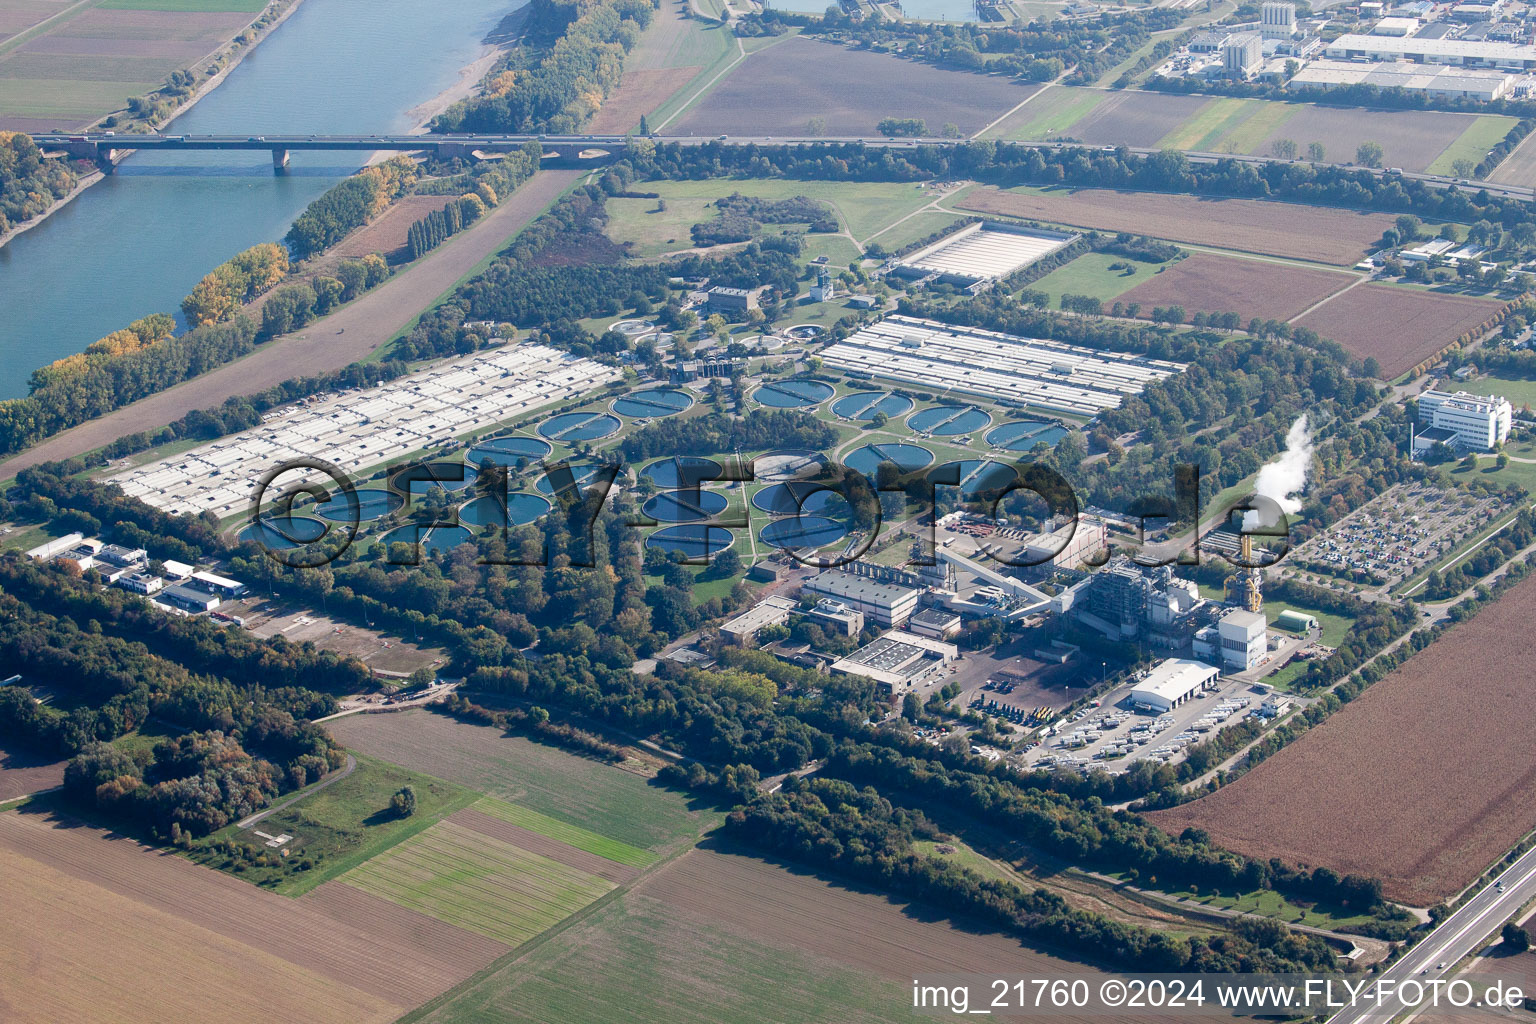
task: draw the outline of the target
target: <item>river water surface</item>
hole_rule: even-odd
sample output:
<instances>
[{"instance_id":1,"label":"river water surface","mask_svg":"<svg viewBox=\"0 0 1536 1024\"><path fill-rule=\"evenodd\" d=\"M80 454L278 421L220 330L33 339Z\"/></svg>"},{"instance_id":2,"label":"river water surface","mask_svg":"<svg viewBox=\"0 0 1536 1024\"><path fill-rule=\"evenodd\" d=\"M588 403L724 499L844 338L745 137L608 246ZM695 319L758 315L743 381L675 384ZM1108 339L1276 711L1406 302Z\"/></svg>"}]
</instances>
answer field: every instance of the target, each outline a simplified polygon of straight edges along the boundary
<instances>
[{"instance_id":1,"label":"river water surface","mask_svg":"<svg viewBox=\"0 0 1536 1024\"><path fill-rule=\"evenodd\" d=\"M289 174L274 175L267 152L138 153L38 226L0 247L0 399L25 395L30 372L152 312L178 312L179 301L204 274L233 254L259 242L279 240L307 203L357 168L358 153L293 153ZM520 0L305 0L302 5L212 91L165 130L180 134L383 134L412 129L410 110L455 84L459 70L484 52L482 40Z\"/></svg>"}]
</instances>

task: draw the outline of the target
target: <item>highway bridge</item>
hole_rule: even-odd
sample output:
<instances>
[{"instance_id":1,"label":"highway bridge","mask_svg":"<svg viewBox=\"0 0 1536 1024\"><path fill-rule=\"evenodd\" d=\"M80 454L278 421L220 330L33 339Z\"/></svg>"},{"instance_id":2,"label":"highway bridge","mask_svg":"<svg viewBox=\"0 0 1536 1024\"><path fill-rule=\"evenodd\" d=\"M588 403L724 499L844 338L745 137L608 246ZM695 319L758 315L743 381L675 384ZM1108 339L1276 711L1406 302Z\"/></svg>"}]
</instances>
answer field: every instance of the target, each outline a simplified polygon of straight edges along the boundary
<instances>
[{"instance_id":1,"label":"highway bridge","mask_svg":"<svg viewBox=\"0 0 1536 1024\"><path fill-rule=\"evenodd\" d=\"M609 134L566 135L532 134L320 135L224 135L118 134L111 132L41 133L32 136L41 149L95 162L108 172L127 152L218 150L271 152L274 171L282 172L294 151L427 152L448 159L505 153L531 142L540 143L547 166L591 166L618 159L636 136ZM965 146L972 140L938 138L719 136L651 136L657 143L781 146L799 146L854 143L883 148L904 149L920 146ZM1368 172L1378 177L1399 177L1442 188L1458 187L1526 201L1536 200L1536 189L1456 178L1451 176L1354 166L1351 170ZM1208 164L1227 159L1247 163L1298 162L1257 155L1185 152L1191 163ZM1084 147L1079 143L1046 141L1016 143L1045 149L1072 148L1119 149L1134 155L1155 154L1157 149L1141 147Z\"/></svg>"}]
</instances>

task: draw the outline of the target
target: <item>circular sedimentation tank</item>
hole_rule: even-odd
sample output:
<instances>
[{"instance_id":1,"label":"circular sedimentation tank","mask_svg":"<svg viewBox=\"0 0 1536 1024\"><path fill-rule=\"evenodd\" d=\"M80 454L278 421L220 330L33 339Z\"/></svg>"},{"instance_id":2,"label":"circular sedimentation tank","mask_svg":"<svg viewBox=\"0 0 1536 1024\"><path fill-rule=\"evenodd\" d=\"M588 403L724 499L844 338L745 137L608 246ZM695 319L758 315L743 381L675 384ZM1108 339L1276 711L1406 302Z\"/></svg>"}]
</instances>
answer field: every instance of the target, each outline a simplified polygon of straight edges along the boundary
<instances>
[{"instance_id":1,"label":"circular sedimentation tank","mask_svg":"<svg viewBox=\"0 0 1536 1024\"><path fill-rule=\"evenodd\" d=\"M937 478L950 472L952 467L957 467L961 498L968 498L989 490L1000 491L1017 480L1018 474L1014 468L1006 464L991 460L968 459L943 463L928 473L929 480L936 482ZM954 488L955 484L939 484L935 486Z\"/></svg>"},{"instance_id":2,"label":"circular sedimentation tank","mask_svg":"<svg viewBox=\"0 0 1536 1024\"><path fill-rule=\"evenodd\" d=\"M646 319L633 318L616 321L609 328L629 337L637 337L655 330L657 325L655 321Z\"/></svg>"},{"instance_id":3,"label":"circular sedimentation tank","mask_svg":"<svg viewBox=\"0 0 1536 1024\"><path fill-rule=\"evenodd\" d=\"M553 416L538 426L538 433L551 441L569 443L596 440L607 437L618 431L623 423L618 417L607 413L571 412Z\"/></svg>"},{"instance_id":4,"label":"circular sedimentation tank","mask_svg":"<svg viewBox=\"0 0 1536 1024\"><path fill-rule=\"evenodd\" d=\"M652 481L658 488L675 489L681 485L685 477L693 483L703 483L719 479L723 472L720 463L711 459L692 456L683 456L659 460L648 465L639 474Z\"/></svg>"},{"instance_id":5,"label":"circular sedimentation tank","mask_svg":"<svg viewBox=\"0 0 1536 1024\"><path fill-rule=\"evenodd\" d=\"M681 553L691 558L697 558L715 554L728 548L735 541L731 531L720 527L689 524L664 527L651 534L646 540L646 546L666 551Z\"/></svg>"},{"instance_id":6,"label":"circular sedimentation tank","mask_svg":"<svg viewBox=\"0 0 1536 1024\"><path fill-rule=\"evenodd\" d=\"M390 487L397 493L405 490L407 485L405 478L407 472L417 470L408 483L410 495L424 496L437 486L451 492L461 491L471 486L478 475L476 467L465 463L437 461L423 464L419 467L407 467L393 474L390 479ZM425 470L428 476L422 476L419 470Z\"/></svg>"},{"instance_id":7,"label":"circular sedimentation tank","mask_svg":"<svg viewBox=\"0 0 1536 1024\"><path fill-rule=\"evenodd\" d=\"M821 513L830 509L847 508L846 499L836 490L817 486L811 482L791 481L771 485L758 492L752 499L754 507L775 516L788 516Z\"/></svg>"},{"instance_id":8,"label":"circular sedimentation tank","mask_svg":"<svg viewBox=\"0 0 1536 1024\"><path fill-rule=\"evenodd\" d=\"M823 516L806 515L777 519L763 527L758 536L764 543L777 548L816 548L837 542L847 535L846 527L839 521Z\"/></svg>"},{"instance_id":9,"label":"circular sedimentation tank","mask_svg":"<svg viewBox=\"0 0 1536 1024\"><path fill-rule=\"evenodd\" d=\"M783 333L789 338L799 341L806 341L813 340L825 334L825 328L816 324L802 324L787 328Z\"/></svg>"},{"instance_id":10,"label":"circular sedimentation tank","mask_svg":"<svg viewBox=\"0 0 1536 1024\"><path fill-rule=\"evenodd\" d=\"M645 502L642 510L645 515L660 521L675 523L688 523L713 518L723 512L728 505L728 500L724 495L713 491L700 491L692 493L684 491L665 491L653 496Z\"/></svg>"},{"instance_id":11,"label":"circular sedimentation tank","mask_svg":"<svg viewBox=\"0 0 1536 1024\"><path fill-rule=\"evenodd\" d=\"M850 394L837 400L832 407L833 414L843 418L859 421L870 421L878 414L884 414L888 420L900 417L912 409L914 402L907 397L889 392L873 391Z\"/></svg>"},{"instance_id":12,"label":"circular sedimentation tank","mask_svg":"<svg viewBox=\"0 0 1536 1024\"><path fill-rule=\"evenodd\" d=\"M614 400L611 407L614 413L631 418L663 418L684 412L694 404L693 398L684 391L670 388L655 388L632 393Z\"/></svg>"},{"instance_id":13,"label":"circular sedimentation tank","mask_svg":"<svg viewBox=\"0 0 1536 1024\"><path fill-rule=\"evenodd\" d=\"M1030 451L1038 442L1053 446L1068 433L1067 429L1055 423L1032 420L1020 420L1003 423L986 434L986 443L993 447L1013 451Z\"/></svg>"},{"instance_id":14,"label":"circular sedimentation tank","mask_svg":"<svg viewBox=\"0 0 1536 1024\"><path fill-rule=\"evenodd\" d=\"M753 391L752 396L760 405L777 409L801 409L815 406L829 398L835 393L835 389L825 382L801 379L763 382Z\"/></svg>"},{"instance_id":15,"label":"circular sedimentation tank","mask_svg":"<svg viewBox=\"0 0 1536 1024\"><path fill-rule=\"evenodd\" d=\"M520 436L507 436L484 440L471 448L466 456L466 462L476 466L487 461L499 465L511 466L524 459L534 461L542 458L552 452L554 446L543 439Z\"/></svg>"},{"instance_id":16,"label":"circular sedimentation tank","mask_svg":"<svg viewBox=\"0 0 1536 1024\"><path fill-rule=\"evenodd\" d=\"M779 449L756 457L753 461L753 473L756 480L766 482L779 481L816 474L827 465L827 458L820 453L809 449Z\"/></svg>"},{"instance_id":17,"label":"circular sedimentation tank","mask_svg":"<svg viewBox=\"0 0 1536 1024\"><path fill-rule=\"evenodd\" d=\"M918 433L948 436L967 434L985 428L991 421L990 414L972 405L939 405L913 414L907 421L909 428Z\"/></svg>"},{"instance_id":18,"label":"circular sedimentation tank","mask_svg":"<svg viewBox=\"0 0 1536 1024\"><path fill-rule=\"evenodd\" d=\"M876 442L862 446L844 457L844 466L871 478L876 476L882 463L894 465L899 473L911 473L930 465L935 459L934 453L925 447L905 442L894 443Z\"/></svg>"},{"instance_id":19,"label":"circular sedimentation tank","mask_svg":"<svg viewBox=\"0 0 1536 1024\"><path fill-rule=\"evenodd\" d=\"M518 526L533 522L548 512L551 504L546 498L526 493L508 493L504 509L498 496L486 495L469 502L460 509L458 514L461 522L477 527L490 526Z\"/></svg>"},{"instance_id":20,"label":"circular sedimentation tank","mask_svg":"<svg viewBox=\"0 0 1536 1024\"><path fill-rule=\"evenodd\" d=\"M329 528L325 522L308 516L291 516L287 517L263 517L239 531L237 538L240 542L255 542L270 550L289 550L317 541L325 536Z\"/></svg>"},{"instance_id":21,"label":"circular sedimentation tank","mask_svg":"<svg viewBox=\"0 0 1536 1024\"><path fill-rule=\"evenodd\" d=\"M586 487L598 474L601 467L591 464L572 464L570 470L572 479L570 485L560 489L565 490L572 486L584 491ZM556 491L553 474L544 472L539 475L535 484L536 490L545 495L554 495Z\"/></svg>"},{"instance_id":22,"label":"circular sedimentation tank","mask_svg":"<svg viewBox=\"0 0 1536 1024\"><path fill-rule=\"evenodd\" d=\"M399 494L376 488L365 488L356 490L358 522L369 522L382 518L402 506L403 500ZM313 510L315 514L324 519L336 522L349 522L352 513L344 494L337 494L327 501L316 505Z\"/></svg>"},{"instance_id":23,"label":"circular sedimentation tank","mask_svg":"<svg viewBox=\"0 0 1536 1024\"><path fill-rule=\"evenodd\" d=\"M429 531L419 530L413 526L407 525L395 529L385 534L382 538L386 544L401 543L410 543L420 537L420 547L423 555L430 555L450 550L459 545L473 542L473 534L467 528L460 526L433 528Z\"/></svg>"}]
</instances>

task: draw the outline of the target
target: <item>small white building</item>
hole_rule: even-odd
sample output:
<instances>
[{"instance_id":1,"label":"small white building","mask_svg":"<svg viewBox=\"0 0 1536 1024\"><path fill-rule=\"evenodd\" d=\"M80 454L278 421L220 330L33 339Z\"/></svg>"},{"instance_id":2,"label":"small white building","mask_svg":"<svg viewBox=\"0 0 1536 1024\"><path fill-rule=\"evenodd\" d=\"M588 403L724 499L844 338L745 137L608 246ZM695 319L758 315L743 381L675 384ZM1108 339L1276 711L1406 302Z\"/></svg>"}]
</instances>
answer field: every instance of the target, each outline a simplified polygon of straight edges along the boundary
<instances>
[{"instance_id":1,"label":"small white building","mask_svg":"<svg viewBox=\"0 0 1536 1024\"><path fill-rule=\"evenodd\" d=\"M1186 702L1213 685L1221 673L1218 669L1202 662L1180 658L1171 658L1160 663L1151 670L1147 676L1132 688L1128 698L1133 705L1158 713L1166 712Z\"/></svg>"},{"instance_id":2,"label":"small white building","mask_svg":"<svg viewBox=\"0 0 1536 1024\"><path fill-rule=\"evenodd\" d=\"M73 532L28 550L26 554L30 559L48 561L71 550L84 541L84 534L77 532Z\"/></svg>"},{"instance_id":3,"label":"small white building","mask_svg":"<svg viewBox=\"0 0 1536 1024\"><path fill-rule=\"evenodd\" d=\"M1405 37L1413 35L1419 29L1419 22L1417 18L1403 17L1386 17L1379 20L1372 28L1370 34L1380 36Z\"/></svg>"},{"instance_id":4,"label":"small white building","mask_svg":"<svg viewBox=\"0 0 1536 1024\"><path fill-rule=\"evenodd\" d=\"M139 572L125 575L115 581L115 585L127 591L145 596L153 595L161 590L165 582L159 577L146 572Z\"/></svg>"},{"instance_id":5,"label":"small white building","mask_svg":"<svg viewBox=\"0 0 1536 1024\"><path fill-rule=\"evenodd\" d=\"M909 620L907 628L914 633L936 639L947 640L957 636L961 630L962 621L961 616L939 608L926 608L914 614Z\"/></svg>"},{"instance_id":6,"label":"small white building","mask_svg":"<svg viewBox=\"0 0 1536 1024\"><path fill-rule=\"evenodd\" d=\"M1226 613L1217 624L1223 665L1233 671L1243 671L1256 667L1265 657L1267 624L1263 614L1240 609Z\"/></svg>"},{"instance_id":7,"label":"small white building","mask_svg":"<svg viewBox=\"0 0 1536 1024\"><path fill-rule=\"evenodd\" d=\"M959 654L958 648L952 644L907 632L893 630L831 666L832 671L870 679L881 686L886 693L893 697L905 694L947 664L955 660Z\"/></svg>"},{"instance_id":8,"label":"small white building","mask_svg":"<svg viewBox=\"0 0 1536 1024\"><path fill-rule=\"evenodd\" d=\"M855 636L864 630L865 618L862 613L842 602L829 599L821 599L811 608L800 613L823 629L831 629L845 636Z\"/></svg>"},{"instance_id":9,"label":"small white building","mask_svg":"<svg viewBox=\"0 0 1536 1024\"><path fill-rule=\"evenodd\" d=\"M1502 397L1475 395L1460 391L1453 393L1428 389L1418 396L1418 422L1421 427L1434 428L1438 431L1450 431L1454 438L1446 443L1455 448L1466 451L1486 451L1507 441L1514 413L1511 403ZM1415 434L1413 452L1416 456L1433 444L1433 439L1421 444L1426 436L1443 440L1443 435L1426 431Z\"/></svg>"}]
</instances>

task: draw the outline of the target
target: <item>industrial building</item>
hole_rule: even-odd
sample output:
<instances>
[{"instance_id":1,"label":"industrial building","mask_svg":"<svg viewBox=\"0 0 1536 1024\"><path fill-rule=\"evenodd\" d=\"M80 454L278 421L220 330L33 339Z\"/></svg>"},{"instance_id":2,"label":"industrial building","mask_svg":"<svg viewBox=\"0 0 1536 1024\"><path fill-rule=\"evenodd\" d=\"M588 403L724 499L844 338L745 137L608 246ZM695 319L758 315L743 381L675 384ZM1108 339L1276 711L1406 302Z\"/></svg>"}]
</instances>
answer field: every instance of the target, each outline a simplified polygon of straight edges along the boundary
<instances>
[{"instance_id":1,"label":"industrial building","mask_svg":"<svg viewBox=\"0 0 1536 1024\"><path fill-rule=\"evenodd\" d=\"M706 308L708 313L735 314L743 314L751 310L759 308L759 296L761 288L746 289L729 287L713 287L707 291Z\"/></svg>"},{"instance_id":2,"label":"industrial building","mask_svg":"<svg viewBox=\"0 0 1536 1024\"><path fill-rule=\"evenodd\" d=\"M903 626L916 610L922 592L915 588L882 581L841 570L828 570L802 583L802 589L805 593L834 600L861 614L869 621L884 628Z\"/></svg>"},{"instance_id":3,"label":"industrial building","mask_svg":"<svg viewBox=\"0 0 1536 1024\"><path fill-rule=\"evenodd\" d=\"M1262 614L1238 608L1223 615L1217 626L1220 643L1222 663L1236 672L1255 668L1263 659L1266 652L1266 620Z\"/></svg>"},{"instance_id":4,"label":"industrial building","mask_svg":"<svg viewBox=\"0 0 1536 1024\"><path fill-rule=\"evenodd\" d=\"M833 663L832 671L870 679L880 685L885 692L894 697L904 695L941 668L958 657L958 648L952 644L902 631L891 631L850 655Z\"/></svg>"},{"instance_id":5,"label":"industrial building","mask_svg":"<svg viewBox=\"0 0 1536 1024\"><path fill-rule=\"evenodd\" d=\"M973 295L1075 240L1078 236L1039 229L1026 229L999 223L981 222L966 226L937 242L891 264L888 272L920 282L935 280L957 285Z\"/></svg>"},{"instance_id":6,"label":"industrial building","mask_svg":"<svg viewBox=\"0 0 1536 1024\"><path fill-rule=\"evenodd\" d=\"M786 598L771 596L759 602L749 609L725 622L719 627L722 638L739 646L756 646L759 631L768 627L783 625L797 606L794 602Z\"/></svg>"},{"instance_id":7,"label":"industrial building","mask_svg":"<svg viewBox=\"0 0 1536 1024\"><path fill-rule=\"evenodd\" d=\"M859 611L842 602L829 599L820 599L813 607L802 612L803 616L822 628L832 630L844 636L856 636L864 630L865 616Z\"/></svg>"},{"instance_id":8,"label":"industrial building","mask_svg":"<svg viewBox=\"0 0 1536 1024\"><path fill-rule=\"evenodd\" d=\"M1210 604L1200 596L1196 583L1175 577L1171 566L1144 567L1123 556L1116 556L1097 573L1059 595L1057 606L1064 611L1071 610L1082 623L1117 641L1144 638L1156 645L1171 648L1182 647L1210 617Z\"/></svg>"},{"instance_id":9,"label":"industrial building","mask_svg":"<svg viewBox=\"0 0 1536 1024\"><path fill-rule=\"evenodd\" d=\"M1399 89L1438 97L1463 98L1490 102L1507 96L1517 80L1513 74L1495 69L1478 69L1404 62L1364 63L1333 60L1316 60L1301 68L1287 83L1287 89L1327 89L1365 84L1384 89Z\"/></svg>"},{"instance_id":10,"label":"industrial building","mask_svg":"<svg viewBox=\"0 0 1536 1024\"><path fill-rule=\"evenodd\" d=\"M187 585L195 587L225 599L236 599L245 595L248 590L247 586L239 581L206 572L192 572Z\"/></svg>"},{"instance_id":11,"label":"industrial building","mask_svg":"<svg viewBox=\"0 0 1536 1024\"><path fill-rule=\"evenodd\" d=\"M110 477L127 494L166 512L189 515L210 511L223 520L248 509L259 478L271 469L299 458L322 458L355 478L388 460L441 445L551 403L572 398L620 378L619 370L540 345L525 344L482 351L364 390L354 390L316 399L268 416L260 426ZM301 474L289 473L280 480L285 487L297 483ZM316 481L334 489L335 483L315 473Z\"/></svg>"},{"instance_id":12,"label":"industrial building","mask_svg":"<svg viewBox=\"0 0 1536 1024\"><path fill-rule=\"evenodd\" d=\"M888 379L936 391L973 394L1016 404L1088 416L1119 405L1124 396L1139 394L1152 382L1183 371L1186 365L1135 354L1096 350L1047 339L1028 339L990 331L901 316L891 316L858 331L821 352L826 365L858 374Z\"/></svg>"},{"instance_id":13,"label":"industrial building","mask_svg":"<svg viewBox=\"0 0 1536 1024\"><path fill-rule=\"evenodd\" d=\"M150 596L160 591L164 586L164 581L159 577L146 572L128 574L115 581L115 585L124 590L144 596Z\"/></svg>"},{"instance_id":14,"label":"industrial building","mask_svg":"<svg viewBox=\"0 0 1536 1024\"><path fill-rule=\"evenodd\" d=\"M1438 440L1462 451L1486 451L1508 440L1513 414L1511 403L1502 397L1473 395L1466 392L1452 393L1428 389L1418 396L1418 422L1423 430L1414 434L1412 454L1418 457ZM1441 433L1449 431L1449 440Z\"/></svg>"},{"instance_id":15,"label":"industrial building","mask_svg":"<svg viewBox=\"0 0 1536 1024\"><path fill-rule=\"evenodd\" d=\"M1294 633L1303 633L1320 628L1318 621L1314 616L1292 609L1287 609L1278 616L1275 622L1275 628Z\"/></svg>"},{"instance_id":16,"label":"industrial building","mask_svg":"<svg viewBox=\"0 0 1536 1024\"><path fill-rule=\"evenodd\" d=\"M1159 714L1164 713L1186 702L1213 685L1221 673L1218 669L1202 662L1180 658L1171 658L1160 663L1132 688L1128 698L1133 705Z\"/></svg>"},{"instance_id":17,"label":"industrial building","mask_svg":"<svg viewBox=\"0 0 1536 1024\"><path fill-rule=\"evenodd\" d=\"M1223 68L1229 77L1244 79L1251 77L1261 66L1263 61L1262 38L1258 33L1240 33L1229 38L1222 48Z\"/></svg>"},{"instance_id":18,"label":"industrial building","mask_svg":"<svg viewBox=\"0 0 1536 1024\"><path fill-rule=\"evenodd\" d=\"M934 639L945 640L952 639L960 633L962 622L961 616L936 608L926 608L915 613L908 622L908 631Z\"/></svg>"},{"instance_id":19,"label":"industrial building","mask_svg":"<svg viewBox=\"0 0 1536 1024\"><path fill-rule=\"evenodd\" d=\"M1273 39L1288 40L1295 34L1295 4L1281 0L1267 0L1261 6L1261 34L1264 39Z\"/></svg>"},{"instance_id":20,"label":"industrial building","mask_svg":"<svg viewBox=\"0 0 1536 1024\"><path fill-rule=\"evenodd\" d=\"M220 605L221 599L217 595L187 584L177 584L162 590L156 601L186 612L199 613L211 611Z\"/></svg>"},{"instance_id":21,"label":"industrial building","mask_svg":"<svg viewBox=\"0 0 1536 1024\"><path fill-rule=\"evenodd\" d=\"M1329 58L1348 61L1410 61L1422 64L1436 64L1478 68L1497 68L1521 71L1536 68L1536 45L1465 39L1410 37L1402 38L1357 34L1344 34L1325 47L1325 55Z\"/></svg>"},{"instance_id":22,"label":"industrial building","mask_svg":"<svg viewBox=\"0 0 1536 1024\"><path fill-rule=\"evenodd\" d=\"M1035 535L1027 542L1020 561L1032 567L1039 567L1073 569L1102 554L1108 548L1108 529L1103 519L1087 514L1081 514L1056 528L1043 531Z\"/></svg>"}]
</instances>

